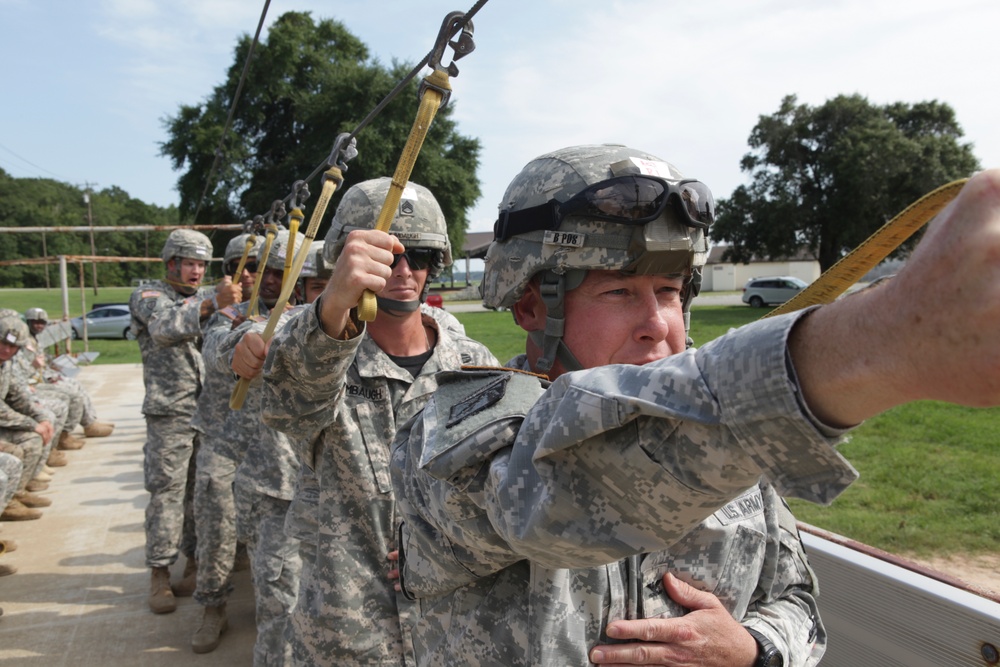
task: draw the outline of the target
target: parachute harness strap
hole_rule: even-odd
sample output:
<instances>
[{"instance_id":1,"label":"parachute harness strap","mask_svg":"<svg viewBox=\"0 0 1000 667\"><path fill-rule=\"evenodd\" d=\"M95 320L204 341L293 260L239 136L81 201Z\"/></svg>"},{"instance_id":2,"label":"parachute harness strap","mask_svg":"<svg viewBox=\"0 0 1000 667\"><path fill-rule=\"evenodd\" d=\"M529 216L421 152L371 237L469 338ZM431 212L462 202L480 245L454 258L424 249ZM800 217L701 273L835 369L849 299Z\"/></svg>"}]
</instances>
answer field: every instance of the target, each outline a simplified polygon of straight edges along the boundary
<instances>
[{"instance_id":1,"label":"parachute harness strap","mask_svg":"<svg viewBox=\"0 0 1000 667\"><path fill-rule=\"evenodd\" d=\"M768 313L765 317L790 313L812 305L831 303L859 279L876 266L903 242L934 217L957 196L968 179L959 179L939 187L917 200L884 225L856 248L842 258L805 289L784 304Z\"/></svg>"},{"instance_id":2,"label":"parachute harness strap","mask_svg":"<svg viewBox=\"0 0 1000 667\"><path fill-rule=\"evenodd\" d=\"M334 193L343 183L343 171L347 170L346 162L357 155L355 139L345 132L338 136L328 161L329 168L323 173L321 193L310 219L302 244L294 256L294 260L283 276L282 289L277 302L271 312L262 336L265 343L271 339L308 256L311 244L317 233L319 226ZM249 387L249 379L240 378L230 398L230 407L235 410L241 409ZM300 210L302 202L296 199L296 210ZM289 252L286 256L286 261L292 256Z\"/></svg>"},{"instance_id":3,"label":"parachute harness strap","mask_svg":"<svg viewBox=\"0 0 1000 667\"><path fill-rule=\"evenodd\" d=\"M435 115L448 101L451 92L450 77L458 75L458 69L453 60L448 66L442 64L445 48L452 45L456 52L456 60L474 50L472 38L473 26L471 21L465 21L465 15L460 12L452 12L447 15L443 22L433 49L429 57L429 65L434 69L422 82L420 88L420 102L417 115L393 175L375 227L379 231L388 232L396 215L401 197ZM357 316L360 321L369 322L375 319L378 308L375 294L369 290L365 290L357 307ZM462 25L460 38L454 42L448 41L458 25Z\"/></svg>"}]
</instances>

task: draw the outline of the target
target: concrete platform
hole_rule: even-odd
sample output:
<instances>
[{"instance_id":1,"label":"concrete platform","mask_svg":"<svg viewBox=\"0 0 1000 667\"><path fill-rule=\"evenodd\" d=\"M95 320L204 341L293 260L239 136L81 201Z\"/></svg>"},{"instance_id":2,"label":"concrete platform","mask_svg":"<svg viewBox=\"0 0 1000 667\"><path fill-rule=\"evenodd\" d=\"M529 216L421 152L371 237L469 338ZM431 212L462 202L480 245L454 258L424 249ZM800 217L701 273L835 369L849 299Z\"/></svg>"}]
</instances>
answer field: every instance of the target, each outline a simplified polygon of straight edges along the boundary
<instances>
[{"instance_id":1,"label":"concrete platform","mask_svg":"<svg viewBox=\"0 0 1000 667\"><path fill-rule=\"evenodd\" d=\"M248 571L234 577L235 592L228 605L229 629L217 651L199 656L190 650L190 639L201 618L201 607L190 598L181 598L176 613L154 616L147 607L149 573L144 564L144 509L149 498L143 487L143 447L146 424L140 410L144 392L140 364L85 366L77 378L88 387L100 417L117 424L113 436L89 440L82 450L66 452L70 464L57 470L48 490L41 493L54 501L38 521L0 523L0 536L17 540L18 551L0 556L4 562L17 565L19 572L0 579L0 665L51 667L206 665L251 665L255 633L253 596ZM171 570L178 580L185 561L182 556Z\"/></svg>"}]
</instances>

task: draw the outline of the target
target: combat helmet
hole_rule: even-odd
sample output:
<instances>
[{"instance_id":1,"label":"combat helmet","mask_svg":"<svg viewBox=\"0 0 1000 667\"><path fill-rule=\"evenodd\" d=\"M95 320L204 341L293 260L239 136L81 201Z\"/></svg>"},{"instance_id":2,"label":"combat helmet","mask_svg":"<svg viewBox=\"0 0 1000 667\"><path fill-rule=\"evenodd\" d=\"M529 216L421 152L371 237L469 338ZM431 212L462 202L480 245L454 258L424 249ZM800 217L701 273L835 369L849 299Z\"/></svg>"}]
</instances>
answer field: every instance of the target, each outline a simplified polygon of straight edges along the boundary
<instances>
[{"instance_id":1,"label":"combat helmet","mask_svg":"<svg viewBox=\"0 0 1000 667\"><path fill-rule=\"evenodd\" d=\"M47 313L43 308L33 307L26 310L24 315L26 320L30 321L35 320L48 322L48 317Z\"/></svg>"},{"instance_id":2,"label":"combat helmet","mask_svg":"<svg viewBox=\"0 0 1000 667\"><path fill-rule=\"evenodd\" d=\"M228 271L228 265L231 261L238 260L242 258L246 249L247 240L251 235L247 233L243 233L231 239L227 244L224 254L223 262L224 270ZM263 237L259 235L254 235L254 242L248 254L248 258L256 257L259 249L263 243Z\"/></svg>"},{"instance_id":3,"label":"combat helmet","mask_svg":"<svg viewBox=\"0 0 1000 667\"><path fill-rule=\"evenodd\" d=\"M0 314L0 341L23 348L28 344L31 338L30 333L27 326L17 313L13 311L5 311Z\"/></svg>"},{"instance_id":4,"label":"combat helmet","mask_svg":"<svg viewBox=\"0 0 1000 667\"><path fill-rule=\"evenodd\" d=\"M185 229L177 229L170 233L164 245L161 257L165 263L176 257L200 260L208 262L212 258L213 247L209 238L204 234L195 230Z\"/></svg>"},{"instance_id":5,"label":"combat helmet","mask_svg":"<svg viewBox=\"0 0 1000 667\"><path fill-rule=\"evenodd\" d=\"M422 248L436 251L428 266L428 277L419 300L405 302L379 297L378 302L381 308L395 311L410 312L417 310L426 297L430 285L452 262L452 254L444 215L434 195L425 187L409 181L401 196L398 208L388 232L397 237L406 249ZM391 178L384 177L358 183L345 192L337 210L326 238L324 258L329 264L333 265L342 250L349 232L360 229L374 229L391 184Z\"/></svg>"},{"instance_id":6,"label":"combat helmet","mask_svg":"<svg viewBox=\"0 0 1000 667\"><path fill-rule=\"evenodd\" d=\"M294 239L291 238L289 229L280 228L275 236L270 249L265 266L258 268L259 272L263 268L268 268L280 271L284 271L289 250L293 253L297 253L304 243L305 237L302 233L296 231ZM260 246L256 249L256 255L259 264L260 257L263 253L265 244L263 241ZM289 246L292 240L291 249Z\"/></svg>"},{"instance_id":7,"label":"combat helmet","mask_svg":"<svg viewBox=\"0 0 1000 667\"><path fill-rule=\"evenodd\" d=\"M691 301L700 289L702 268L708 256L706 230L714 219L716 205L707 185L684 177L675 166L651 154L619 145L584 145L558 150L531 160L509 185L502 200L492 242L486 256L482 292L484 305L493 308L509 308L519 300L531 278L539 274L541 293L549 314L545 330L528 333L542 351L535 370L547 372L557 358L568 371L582 368L562 341L564 322L564 293L579 286L590 269L602 269L649 275L683 274L686 278L682 298L685 326L688 330Z\"/></svg>"},{"instance_id":8,"label":"combat helmet","mask_svg":"<svg viewBox=\"0 0 1000 667\"><path fill-rule=\"evenodd\" d=\"M325 279L330 277L332 273L332 265L325 260L324 255L325 242L321 240L312 242L309 249L309 252L303 263L300 274L300 278L320 278Z\"/></svg>"}]
</instances>

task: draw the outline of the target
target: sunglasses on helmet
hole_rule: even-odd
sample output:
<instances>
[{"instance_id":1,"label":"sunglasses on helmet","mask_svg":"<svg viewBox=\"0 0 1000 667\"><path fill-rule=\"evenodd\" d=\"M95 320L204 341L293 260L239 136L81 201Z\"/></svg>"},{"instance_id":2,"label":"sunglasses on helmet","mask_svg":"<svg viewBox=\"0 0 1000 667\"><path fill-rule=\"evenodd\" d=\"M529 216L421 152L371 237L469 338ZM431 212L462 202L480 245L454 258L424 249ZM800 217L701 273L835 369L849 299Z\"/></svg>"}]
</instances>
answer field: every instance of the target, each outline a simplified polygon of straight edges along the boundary
<instances>
[{"instance_id":1,"label":"sunglasses on helmet","mask_svg":"<svg viewBox=\"0 0 1000 667\"><path fill-rule=\"evenodd\" d=\"M544 204L516 211L502 211L494 227L494 240L503 241L513 236L537 230L557 230L563 218L573 215L625 224L644 224L657 219L672 201L683 223L694 228L707 229L715 220L715 200L707 185L696 180L673 182L655 176L627 175L613 178L591 185L564 202L553 199Z\"/></svg>"},{"instance_id":2,"label":"sunglasses on helmet","mask_svg":"<svg viewBox=\"0 0 1000 667\"><path fill-rule=\"evenodd\" d=\"M395 268L402 257L405 257L410 269L414 271L427 269L435 259L436 255L438 251L430 248L411 248L400 254L394 254L390 267Z\"/></svg>"}]
</instances>

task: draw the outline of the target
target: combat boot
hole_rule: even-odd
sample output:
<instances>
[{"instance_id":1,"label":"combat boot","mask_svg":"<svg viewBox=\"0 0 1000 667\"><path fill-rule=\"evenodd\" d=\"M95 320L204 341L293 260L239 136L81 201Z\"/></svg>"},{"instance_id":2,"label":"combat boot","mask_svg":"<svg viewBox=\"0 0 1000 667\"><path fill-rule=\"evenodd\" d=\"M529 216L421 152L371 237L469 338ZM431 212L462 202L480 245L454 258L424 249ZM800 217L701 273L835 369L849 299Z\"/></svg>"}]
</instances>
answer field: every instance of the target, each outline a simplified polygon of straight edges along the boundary
<instances>
[{"instance_id":1,"label":"combat boot","mask_svg":"<svg viewBox=\"0 0 1000 667\"><path fill-rule=\"evenodd\" d=\"M151 611L156 614L162 614L174 612L176 609L176 600L171 590L169 580L169 571L167 567L163 566L161 567L153 567L151 573L150 595L148 601Z\"/></svg>"},{"instance_id":2,"label":"combat boot","mask_svg":"<svg viewBox=\"0 0 1000 667\"><path fill-rule=\"evenodd\" d=\"M197 577L197 559L188 556L187 558L181 580L176 584L171 586L175 597L189 597L193 595L196 589Z\"/></svg>"},{"instance_id":3,"label":"combat boot","mask_svg":"<svg viewBox=\"0 0 1000 667\"><path fill-rule=\"evenodd\" d=\"M84 441L74 437L66 431L63 431L59 439L57 446L59 450L67 451L68 450L80 450L84 445Z\"/></svg>"},{"instance_id":4,"label":"combat boot","mask_svg":"<svg viewBox=\"0 0 1000 667\"><path fill-rule=\"evenodd\" d=\"M201 624L193 636L191 642L192 650L196 653L206 653L216 650L221 640L221 635L228 629L228 623L225 605L217 607L205 607Z\"/></svg>"},{"instance_id":5,"label":"combat boot","mask_svg":"<svg viewBox=\"0 0 1000 667\"><path fill-rule=\"evenodd\" d=\"M68 460L63 452L53 449L50 453L47 459L47 465L55 467L67 466Z\"/></svg>"},{"instance_id":6,"label":"combat boot","mask_svg":"<svg viewBox=\"0 0 1000 667\"><path fill-rule=\"evenodd\" d=\"M18 521L35 520L40 518L42 514L39 510L28 508L21 503L17 499L12 499L0 515L0 521Z\"/></svg>"},{"instance_id":7,"label":"combat boot","mask_svg":"<svg viewBox=\"0 0 1000 667\"><path fill-rule=\"evenodd\" d=\"M53 478L51 474L46 472L42 470L35 475L34 479L43 482L51 482Z\"/></svg>"},{"instance_id":8,"label":"combat boot","mask_svg":"<svg viewBox=\"0 0 1000 667\"><path fill-rule=\"evenodd\" d=\"M27 491L22 491L14 494L13 498L17 500L26 507L35 509L45 507L51 506L52 501L48 498L31 493Z\"/></svg>"},{"instance_id":9,"label":"combat boot","mask_svg":"<svg viewBox=\"0 0 1000 667\"><path fill-rule=\"evenodd\" d=\"M114 430L115 425L113 423L107 422L96 421L84 426L84 436L90 438L105 437L111 435Z\"/></svg>"},{"instance_id":10,"label":"combat boot","mask_svg":"<svg viewBox=\"0 0 1000 667\"><path fill-rule=\"evenodd\" d=\"M0 577L11 575L17 572L17 567L13 565L9 564L0 564Z\"/></svg>"},{"instance_id":11,"label":"combat boot","mask_svg":"<svg viewBox=\"0 0 1000 667\"><path fill-rule=\"evenodd\" d=\"M47 490L49 486L48 482L41 481L36 479L33 479L27 483L25 487L27 491L35 493Z\"/></svg>"},{"instance_id":12,"label":"combat boot","mask_svg":"<svg viewBox=\"0 0 1000 667\"><path fill-rule=\"evenodd\" d=\"M12 552L17 550L18 546L15 540L11 539L0 539L0 554Z\"/></svg>"}]
</instances>

